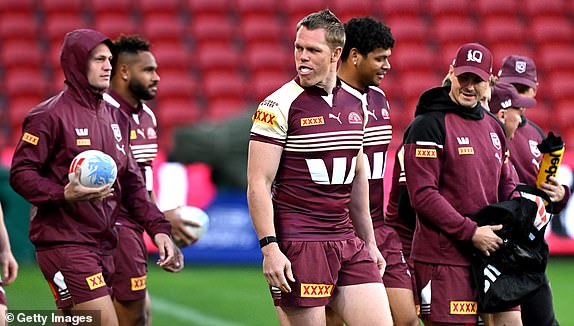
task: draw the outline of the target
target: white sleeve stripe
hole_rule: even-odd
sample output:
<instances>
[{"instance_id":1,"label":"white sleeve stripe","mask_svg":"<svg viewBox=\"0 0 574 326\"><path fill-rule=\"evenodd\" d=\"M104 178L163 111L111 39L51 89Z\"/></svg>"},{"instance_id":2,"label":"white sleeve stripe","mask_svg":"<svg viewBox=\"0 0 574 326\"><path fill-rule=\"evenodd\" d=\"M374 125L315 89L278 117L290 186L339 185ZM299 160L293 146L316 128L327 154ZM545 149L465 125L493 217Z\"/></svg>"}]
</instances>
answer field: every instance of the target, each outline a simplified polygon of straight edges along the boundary
<instances>
[{"instance_id":1,"label":"white sleeve stripe","mask_svg":"<svg viewBox=\"0 0 574 326\"><path fill-rule=\"evenodd\" d=\"M427 146L432 146L443 149L443 146L444 145L433 142L427 141L418 141L417 140L416 145Z\"/></svg>"}]
</instances>

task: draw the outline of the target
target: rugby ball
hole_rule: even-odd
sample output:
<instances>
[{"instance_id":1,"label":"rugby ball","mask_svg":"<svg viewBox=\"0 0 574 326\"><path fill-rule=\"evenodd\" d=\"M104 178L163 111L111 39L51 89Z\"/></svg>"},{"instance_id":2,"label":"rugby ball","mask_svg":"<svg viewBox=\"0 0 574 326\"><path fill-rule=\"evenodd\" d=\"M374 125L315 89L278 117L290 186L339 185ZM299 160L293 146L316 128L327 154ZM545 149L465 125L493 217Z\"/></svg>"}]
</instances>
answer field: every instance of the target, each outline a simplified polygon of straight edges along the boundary
<instances>
[{"instance_id":1,"label":"rugby ball","mask_svg":"<svg viewBox=\"0 0 574 326\"><path fill-rule=\"evenodd\" d=\"M177 213L180 218L185 221L189 221L200 225L197 227L189 225L186 226L186 230L195 237L199 240L205 234L209 227L209 217L206 212L201 209L197 207L191 206L184 206L177 208Z\"/></svg>"},{"instance_id":2,"label":"rugby ball","mask_svg":"<svg viewBox=\"0 0 574 326\"><path fill-rule=\"evenodd\" d=\"M70 180L77 167L80 167L79 178L79 183L85 187L94 188L100 187L106 185L110 185L115 182L117 175L117 166L113 158L107 154L97 150L87 150L82 152L75 157L70 165L68 175Z\"/></svg>"}]
</instances>

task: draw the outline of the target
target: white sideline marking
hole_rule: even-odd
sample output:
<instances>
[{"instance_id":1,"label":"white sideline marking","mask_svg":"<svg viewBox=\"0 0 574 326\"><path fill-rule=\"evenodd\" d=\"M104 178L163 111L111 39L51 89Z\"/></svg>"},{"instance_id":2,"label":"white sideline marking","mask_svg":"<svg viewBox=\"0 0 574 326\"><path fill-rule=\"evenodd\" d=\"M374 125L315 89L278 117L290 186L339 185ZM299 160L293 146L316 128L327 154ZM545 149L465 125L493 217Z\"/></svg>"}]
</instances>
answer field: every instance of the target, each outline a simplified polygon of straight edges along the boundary
<instances>
[{"instance_id":1,"label":"white sideline marking","mask_svg":"<svg viewBox=\"0 0 574 326\"><path fill-rule=\"evenodd\" d=\"M189 307L164 299L160 298L157 296L151 296L152 316L152 321L156 319L153 315L153 310L157 310L164 314L171 316L184 321L191 322L197 325L224 326L244 326L244 325L225 320L219 319L202 313Z\"/></svg>"}]
</instances>

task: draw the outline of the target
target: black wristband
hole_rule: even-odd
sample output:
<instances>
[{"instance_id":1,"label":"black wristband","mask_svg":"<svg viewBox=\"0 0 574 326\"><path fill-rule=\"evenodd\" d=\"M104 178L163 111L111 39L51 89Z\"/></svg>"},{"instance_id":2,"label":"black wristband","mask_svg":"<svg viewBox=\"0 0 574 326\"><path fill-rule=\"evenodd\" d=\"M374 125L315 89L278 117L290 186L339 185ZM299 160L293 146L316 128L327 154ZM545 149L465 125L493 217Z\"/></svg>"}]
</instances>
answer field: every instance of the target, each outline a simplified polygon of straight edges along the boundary
<instances>
[{"instance_id":1,"label":"black wristband","mask_svg":"<svg viewBox=\"0 0 574 326\"><path fill-rule=\"evenodd\" d=\"M274 242L276 243L278 242L276 237L274 236L267 236L265 237L264 237L259 240L260 248L262 248L269 244Z\"/></svg>"}]
</instances>

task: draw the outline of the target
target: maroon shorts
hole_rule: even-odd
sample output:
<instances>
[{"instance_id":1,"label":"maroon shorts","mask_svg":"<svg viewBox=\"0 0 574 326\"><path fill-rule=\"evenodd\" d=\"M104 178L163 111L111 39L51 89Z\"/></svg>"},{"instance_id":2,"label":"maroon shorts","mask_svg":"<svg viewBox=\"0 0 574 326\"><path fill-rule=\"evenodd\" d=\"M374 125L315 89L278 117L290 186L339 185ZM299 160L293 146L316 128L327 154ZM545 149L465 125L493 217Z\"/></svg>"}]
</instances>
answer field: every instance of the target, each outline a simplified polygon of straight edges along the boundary
<instances>
[{"instance_id":1,"label":"maroon shorts","mask_svg":"<svg viewBox=\"0 0 574 326\"><path fill-rule=\"evenodd\" d=\"M111 286L113 290L113 294L114 298L120 301L128 301L144 299L146 294L147 258L147 251L143 239L142 233L129 227L121 226L115 226L118 233L118 245L112 252L115 268L115 272Z\"/></svg>"},{"instance_id":2,"label":"maroon shorts","mask_svg":"<svg viewBox=\"0 0 574 326\"><path fill-rule=\"evenodd\" d=\"M412 290L413 279L402 251L402 245L398 235L394 229L386 225L376 226L374 230L377 245L383 256L386 262L386 268L383 277L383 282L386 288L403 288Z\"/></svg>"},{"instance_id":3,"label":"maroon shorts","mask_svg":"<svg viewBox=\"0 0 574 326\"><path fill-rule=\"evenodd\" d=\"M294 276L296 281L290 284L292 293L284 293L270 287L275 306L290 306L303 307L326 306L330 301L332 296L336 295L336 287L370 283L381 283L381 278L377 265L371 258L363 241L358 238L335 241L283 241L279 243L281 250L291 262Z\"/></svg>"},{"instance_id":4,"label":"maroon shorts","mask_svg":"<svg viewBox=\"0 0 574 326\"><path fill-rule=\"evenodd\" d=\"M59 309L67 308L73 305L96 299L107 295L111 295L111 289L105 281L109 280L113 272L113 260L111 255L103 255L85 246L77 245L66 245L64 246L56 246L48 248L37 249L36 255L39 266L50 287L55 298L56 304Z\"/></svg>"}]
</instances>

